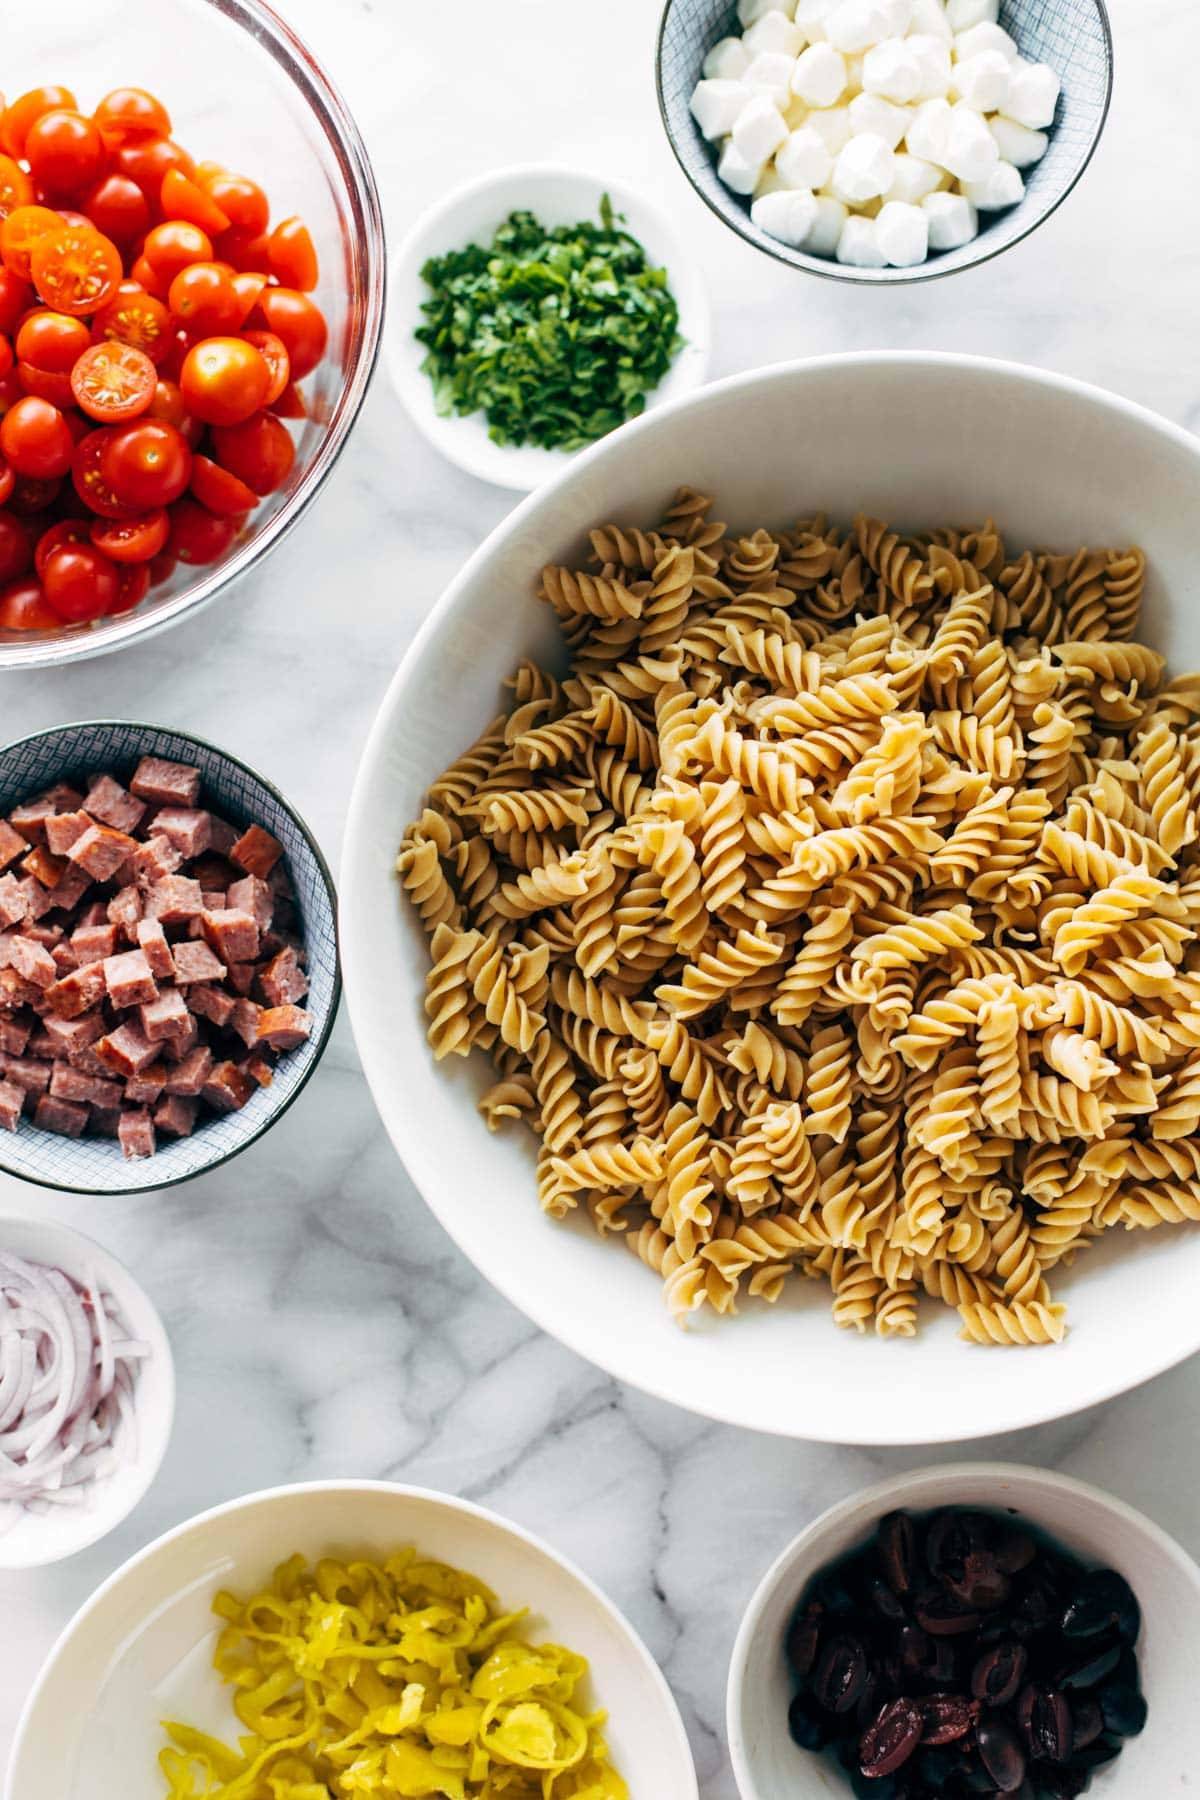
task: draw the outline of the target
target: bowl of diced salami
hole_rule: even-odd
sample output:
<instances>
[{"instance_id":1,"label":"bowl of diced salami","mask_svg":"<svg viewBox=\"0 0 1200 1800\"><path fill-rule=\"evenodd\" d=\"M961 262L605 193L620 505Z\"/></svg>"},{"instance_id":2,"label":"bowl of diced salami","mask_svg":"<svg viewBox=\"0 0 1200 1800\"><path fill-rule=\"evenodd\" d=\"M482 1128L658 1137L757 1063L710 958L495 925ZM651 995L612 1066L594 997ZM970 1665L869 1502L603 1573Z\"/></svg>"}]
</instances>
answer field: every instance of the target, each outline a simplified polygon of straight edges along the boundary
<instances>
[{"instance_id":1,"label":"bowl of diced salami","mask_svg":"<svg viewBox=\"0 0 1200 1800\"><path fill-rule=\"evenodd\" d=\"M316 1066L333 1024L339 991L335 896L329 869L307 825L269 782L229 754L183 732L119 721L93 721L56 728L9 745L0 755L0 1169L46 1186L96 1193L154 1189L197 1175L245 1148L285 1111Z\"/></svg>"}]
</instances>

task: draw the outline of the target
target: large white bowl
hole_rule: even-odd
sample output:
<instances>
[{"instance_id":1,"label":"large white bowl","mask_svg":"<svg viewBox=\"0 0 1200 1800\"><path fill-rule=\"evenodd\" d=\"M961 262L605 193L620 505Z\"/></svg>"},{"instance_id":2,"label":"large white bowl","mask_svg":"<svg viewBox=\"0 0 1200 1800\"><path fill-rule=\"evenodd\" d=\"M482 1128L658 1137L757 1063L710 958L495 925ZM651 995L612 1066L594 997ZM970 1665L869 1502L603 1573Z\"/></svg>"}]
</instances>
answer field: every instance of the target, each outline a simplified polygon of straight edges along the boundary
<instances>
[{"instance_id":1,"label":"large white bowl","mask_svg":"<svg viewBox=\"0 0 1200 1800\"><path fill-rule=\"evenodd\" d=\"M965 1464L908 1472L871 1487L835 1505L806 1528L781 1554L763 1578L745 1614L732 1652L727 1697L727 1726L732 1764L742 1800L850 1800L850 1785L832 1761L800 1750L789 1737L786 1712L793 1691L782 1646L800 1595L817 1571L869 1539L879 1518L896 1507L921 1512L954 1505L1003 1509L1050 1534L1090 1566L1116 1567L1130 1583L1140 1601L1144 1624L1137 1648L1149 1715L1144 1733L1127 1741L1118 1759L1097 1773L1089 1793L1097 1800L1153 1800L1194 1791L1194 1754L1186 1721L1194 1716L1194 1667L1200 1636L1200 1568L1173 1539L1145 1516L1102 1490L1056 1473L1019 1465Z\"/></svg>"},{"instance_id":2,"label":"large white bowl","mask_svg":"<svg viewBox=\"0 0 1200 1800\"><path fill-rule=\"evenodd\" d=\"M421 1000L429 956L419 926L397 897L395 849L427 786L499 710L501 680L523 655L560 660L554 615L533 597L540 566L584 553L586 528L602 520L652 522L679 482L717 494L717 516L741 527L787 523L820 507L844 518L859 509L912 526L996 519L1014 545L1145 544L1151 564L1143 633L1181 668L1200 667L1195 539L1200 500L1200 444L1182 431L1106 392L1031 368L950 355L865 353L779 366L726 381L633 424L582 457L558 482L521 505L472 558L429 617L392 684L365 751L348 819L342 878L342 942L348 995L360 1053L383 1119L417 1186L455 1240L494 1284L541 1326L614 1375L695 1411L769 1432L841 1442L908 1443L963 1440L1056 1417L1122 1392L1200 1348L1200 1234L1187 1228L1126 1237L1090 1251L1055 1284L1071 1305L1072 1333L1061 1348L1001 1352L962 1344L953 1313L930 1319L914 1342L860 1337L833 1328L821 1284L796 1282L776 1310L748 1302L740 1316L682 1331L668 1319L657 1280L616 1243L598 1240L583 1221L560 1226L541 1216L534 1193L534 1141L524 1132L491 1137L472 1104L489 1079L481 1057L453 1070L433 1065L425 1040Z\"/></svg>"},{"instance_id":3,"label":"large white bowl","mask_svg":"<svg viewBox=\"0 0 1200 1800\"><path fill-rule=\"evenodd\" d=\"M387 1483L332 1481L272 1489L219 1506L164 1535L121 1567L80 1610L49 1655L20 1720L4 1792L8 1800L159 1800L161 1785L156 1763L163 1717L174 1717L235 1743L239 1728L226 1690L210 1668L216 1628L210 1605L217 1589L255 1590L289 1554L380 1557L406 1544L480 1576L508 1606L529 1608L529 1632L575 1649L591 1663L589 1698L610 1713L606 1733L613 1760L636 1796L664 1800L697 1800L696 1776L683 1725L664 1678L637 1635L596 1586L546 1545L490 1512L440 1493Z\"/></svg>"}]
</instances>

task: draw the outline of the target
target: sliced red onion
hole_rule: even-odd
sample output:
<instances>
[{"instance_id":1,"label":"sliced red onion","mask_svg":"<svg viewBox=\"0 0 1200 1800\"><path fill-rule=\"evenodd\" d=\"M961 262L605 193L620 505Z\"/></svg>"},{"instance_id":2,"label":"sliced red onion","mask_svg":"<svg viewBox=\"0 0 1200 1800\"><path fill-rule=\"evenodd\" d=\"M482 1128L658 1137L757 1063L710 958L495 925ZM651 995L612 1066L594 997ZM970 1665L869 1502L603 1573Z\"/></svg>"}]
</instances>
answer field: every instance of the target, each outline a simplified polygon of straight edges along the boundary
<instances>
[{"instance_id":1,"label":"sliced red onion","mask_svg":"<svg viewBox=\"0 0 1200 1800\"><path fill-rule=\"evenodd\" d=\"M86 1504L88 1484L109 1474L136 1451L134 1390L138 1363L150 1352L147 1344L131 1338L114 1299L92 1277L82 1286L62 1270L23 1260L0 1249L0 1531L13 1526L23 1510L44 1511L53 1506Z\"/></svg>"}]
</instances>

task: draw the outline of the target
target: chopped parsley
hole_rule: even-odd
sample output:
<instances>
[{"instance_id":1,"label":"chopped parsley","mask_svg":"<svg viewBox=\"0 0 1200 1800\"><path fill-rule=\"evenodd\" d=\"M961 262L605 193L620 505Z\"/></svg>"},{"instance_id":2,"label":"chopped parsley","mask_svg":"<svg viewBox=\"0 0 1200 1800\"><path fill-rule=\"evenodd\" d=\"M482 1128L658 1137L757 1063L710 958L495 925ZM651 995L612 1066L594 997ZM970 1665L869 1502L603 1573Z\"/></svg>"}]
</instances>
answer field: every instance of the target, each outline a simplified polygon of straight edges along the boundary
<instances>
[{"instance_id":1,"label":"chopped parsley","mask_svg":"<svg viewBox=\"0 0 1200 1800\"><path fill-rule=\"evenodd\" d=\"M639 241L617 225L608 195L601 202L600 221L546 228L528 211L513 212L486 246L475 244L426 261L421 274L432 291L415 337L429 349L422 366L434 384L436 410L443 416L484 410L493 442L574 450L601 437L644 409L646 396L664 376L681 344L676 304L664 269L651 267Z\"/></svg>"}]
</instances>

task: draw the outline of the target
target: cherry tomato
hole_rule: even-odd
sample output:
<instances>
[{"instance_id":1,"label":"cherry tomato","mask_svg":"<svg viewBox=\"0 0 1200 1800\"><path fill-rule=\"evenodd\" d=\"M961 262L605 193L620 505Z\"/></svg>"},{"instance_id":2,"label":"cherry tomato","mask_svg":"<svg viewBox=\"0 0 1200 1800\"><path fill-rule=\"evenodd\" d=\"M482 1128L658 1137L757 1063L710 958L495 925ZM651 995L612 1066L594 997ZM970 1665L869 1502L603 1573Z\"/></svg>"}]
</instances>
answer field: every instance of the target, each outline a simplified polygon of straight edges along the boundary
<instances>
[{"instance_id":1,"label":"cherry tomato","mask_svg":"<svg viewBox=\"0 0 1200 1800\"><path fill-rule=\"evenodd\" d=\"M164 218L189 222L213 236L227 230L231 222L227 215L203 187L176 168L171 168L164 177L159 198Z\"/></svg>"},{"instance_id":2,"label":"cherry tomato","mask_svg":"<svg viewBox=\"0 0 1200 1800\"><path fill-rule=\"evenodd\" d=\"M28 91L8 106L0 120L0 147L15 159L25 156L27 135L33 123L45 113L58 109L74 109L76 105L75 97L69 89L59 86L47 86Z\"/></svg>"},{"instance_id":3,"label":"cherry tomato","mask_svg":"<svg viewBox=\"0 0 1200 1800\"><path fill-rule=\"evenodd\" d=\"M147 410L153 398L157 380L154 364L143 352L129 345L108 341L89 347L78 359L71 372L71 387L77 404L89 417L105 423L115 423L136 417Z\"/></svg>"},{"instance_id":4,"label":"cherry tomato","mask_svg":"<svg viewBox=\"0 0 1200 1800\"><path fill-rule=\"evenodd\" d=\"M69 373L47 371L27 362L19 362L17 366L18 377L24 394L44 399L61 410L73 409L74 400ZM67 421L70 427L70 415L68 410Z\"/></svg>"},{"instance_id":5,"label":"cherry tomato","mask_svg":"<svg viewBox=\"0 0 1200 1800\"><path fill-rule=\"evenodd\" d=\"M0 267L0 331L10 335L15 333L26 312L33 306L35 299L31 285L4 267Z\"/></svg>"},{"instance_id":6,"label":"cherry tomato","mask_svg":"<svg viewBox=\"0 0 1200 1800\"><path fill-rule=\"evenodd\" d=\"M155 227L146 235L141 258L167 287L181 270L195 263L213 261L212 243L204 231L186 221L168 221Z\"/></svg>"},{"instance_id":7,"label":"cherry tomato","mask_svg":"<svg viewBox=\"0 0 1200 1800\"><path fill-rule=\"evenodd\" d=\"M46 479L17 475L8 504L12 510L24 517L44 513L57 499L61 489L61 479Z\"/></svg>"},{"instance_id":8,"label":"cherry tomato","mask_svg":"<svg viewBox=\"0 0 1200 1800\"><path fill-rule=\"evenodd\" d=\"M141 189L129 176L113 172L100 180L89 192L84 202L86 214L98 230L122 247L127 247L147 231L151 221L150 207Z\"/></svg>"},{"instance_id":9,"label":"cherry tomato","mask_svg":"<svg viewBox=\"0 0 1200 1800\"><path fill-rule=\"evenodd\" d=\"M183 148L167 137L145 135L123 141L113 153L112 163L119 172L131 178L143 192L153 212L158 213L163 179L170 169L176 168L189 177L193 171L192 159Z\"/></svg>"},{"instance_id":10,"label":"cherry tomato","mask_svg":"<svg viewBox=\"0 0 1200 1800\"><path fill-rule=\"evenodd\" d=\"M308 293L318 285L319 273L317 257L309 231L299 218L293 217L283 221L272 230L268 240L268 271L281 286Z\"/></svg>"},{"instance_id":11,"label":"cherry tomato","mask_svg":"<svg viewBox=\"0 0 1200 1800\"><path fill-rule=\"evenodd\" d=\"M12 631L26 631L58 628L63 621L46 604L41 584L33 577L27 577L10 583L0 590L0 629Z\"/></svg>"},{"instance_id":12,"label":"cherry tomato","mask_svg":"<svg viewBox=\"0 0 1200 1800\"><path fill-rule=\"evenodd\" d=\"M47 559L54 550L65 544L85 544L90 542L89 526L85 519L72 518L59 521L47 528L38 539L34 555L34 567L39 579L43 578Z\"/></svg>"},{"instance_id":13,"label":"cherry tomato","mask_svg":"<svg viewBox=\"0 0 1200 1800\"><path fill-rule=\"evenodd\" d=\"M122 506L141 512L168 505L182 494L188 485L193 453L178 428L162 421L144 419L114 428L101 449L101 473Z\"/></svg>"},{"instance_id":14,"label":"cherry tomato","mask_svg":"<svg viewBox=\"0 0 1200 1800\"><path fill-rule=\"evenodd\" d=\"M108 616L123 614L134 609L145 597L150 588L152 579L151 566L144 564L117 565L119 589L117 599L107 608ZM154 575L152 580L156 581L165 577Z\"/></svg>"},{"instance_id":15,"label":"cherry tomato","mask_svg":"<svg viewBox=\"0 0 1200 1800\"><path fill-rule=\"evenodd\" d=\"M61 228L63 222L60 214L39 204L15 208L0 225L0 249L6 269L24 281L30 280L32 250L42 237Z\"/></svg>"},{"instance_id":16,"label":"cherry tomato","mask_svg":"<svg viewBox=\"0 0 1200 1800\"><path fill-rule=\"evenodd\" d=\"M128 278L143 291L164 302L169 284L162 279L148 262L144 256L138 256L131 265Z\"/></svg>"},{"instance_id":17,"label":"cherry tomato","mask_svg":"<svg viewBox=\"0 0 1200 1800\"><path fill-rule=\"evenodd\" d=\"M16 483L15 471L0 457L0 507L6 505L14 491Z\"/></svg>"},{"instance_id":18,"label":"cherry tomato","mask_svg":"<svg viewBox=\"0 0 1200 1800\"><path fill-rule=\"evenodd\" d=\"M192 494L211 512L222 517L240 517L254 508L258 502L258 495L244 481L206 456L194 456L190 486Z\"/></svg>"},{"instance_id":19,"label":"cherry tomato","mask_svg":"<svg viewBox=\"0 0 1200 1800\"><path fill-rule=\"evenodd\" d=\"M76 447L72 465L72 480L76 493L92 512L109 519L124 519L136 515L140 508L126 505L118 499L101 466L105 447L118 428L101 428L89 432Z\"/></svg>"},{"instance_id":20,"label":"cherry tomato","mask_svg":"<svg viewBox=\"0 0 1200 1800\"><path fill-rule=\"evenodd\" d=\"M26 573L31 566L33 555L29 532L20 520L8 511L0 510L0 582L9 582Z\"/></svg>"},{"instance_id":21,"label":"cherry tomato","mask_svg":"<svg viewBox=\"0 0 1200 1800\"><path fill-rule=\"evenodd\" d=\"M207 423L219 426L234 426L248 419L262 408L272 383L272 372L261 353L242 337L211 337L203 340L188 352L181 371L180 384L189 413Z\"/></svg>"},{"instance_id":22,"label":"cherry tomato","mask_svg":"<svg viewBox=\"0 0 1200 1800\"><path fill-rule=\"evenodd\" d=\"M143 89L135 87L123 87L114 90L101 100L93 116L96 123L103 133L119 137L152 135L168 138L171 130L170 118L161 101Z\"/></svg>"},{"instance_id":23,"label":"cherry tomato","mask_svg":"<svg viewBox=\"0 0 1200 1800\"><path fill-rule=\"evenodd\" d=\"M0 335L0 381L12 371L15 364L15 357L12 343L8 338Z\"/></svg>"},{"instance_id":24,"label":"cherry tomato","mask_svg":"<svg viewBox=\"0 0 1200 1800\"><path fill-rule=\"evenodd\" d=\"M317 366L325 352L328 336L326 321L318 307L303 293L284 287L268 287L263 290L251 319L255 326L261 325L273 332L281 339L289 355L292 378L299 381Z\"/></svg>"},{"instance_id":25,"label":"cherry tomato","mask_svg":"<svg viewBox=\"0 0 1200 1800\"><path fill-rule=\"evenodd\" d=\"M229 548L242 522L241 518L218 517L194 499L183 498L170 508L170 547L181 562L193 565L209 564L220 559Z\"/></svg>"},{"instance_id":26,"label":"cherry tomato","mask_svg":"<svg viewBox=\"0 0 1200 1800\"><path fill-rule=\"evenodd\" d=\"M92 227L78 227L67 224L40 236L33 247L30 264L33 281L40 297L49 305L61 311L74 314L94 314L114 292L122 277L121 256L116 246Z\"/></svg>"},{"instance_id":27,"label":"cherry tomato","mask_svg":"<svg viewBox=\"0 0 1200 1800\"><path fill-rule=\"evenodd\" d=\"M285 426L271 414L259 413L241 424L230 427L215 427L212 434L215 458L221 465L247 484L257 494L262 497L278 488L290 472L295 454L294 444Z\"/></svg>"},{"instance_id":28,"label":"cherry tomato","mask_svg":"<svg viewBox=\"0 0 1200 1800\"><path fill-rule=\"evenodd\" d=\"M244 341L252 345L266 361L271 379L263 405L269 408L278 400L290 383L290 360L282 340L271 331L249 330L243 334Z\"/></svg>"},{"instance_id":29,"label":"cherry tomato","mask_svg":"<svg viewBox=\"0 0 1200 1800\"><path fill-rule=\"evenodd\" d=\"M147 567L150 584L156 586L167 580L174 572L177 566L178 559L169 546L153 559Z\"/></svg>"},{"instance_id":30,"label":"cherry tomato","mask_svg":"<svg viewBox=\"0 0 1200 1800\"><path fill-rule=\"evenodd\" d=\"M214 202L226 216L232 226L242 227L252 234L261 234L266 231L269 220L269 204L264 191L253 181L225 170L217 170L205 179L202 184Z\"/></svg>"},{"instance_id":31,"label":"cherry tomato","mask_svg":"<svg viewBox=\"0 0 1200 1800\"><path fill-rule=\"evenodd\" d=\"M165 510L158 509L124 521L93 520L90 529L91 542L104 554L119 564L134 564L147 562L160 553L166 544L169 530L169 520Z\"/></svg>"},{"instance_id":32,"label":"cherry tomato","mask_svg":"<svg viewBox=\"0 0 1200 1800\"><path fill-rule=\"evenodd\" d=\"M94 184L101 174L106 158L105 146L99 130L93 122L77 111L61 108L43 113L31 126L26 136L25 153L34 180L48 195L71 196Z\"/></svg>"},{"instance_id":33,"label":"cherry tomato","mask_svg":"<svg viewBox=\"0 0 1200 1800\"><path fill-rule=\"evenodd\" d=\"M36 196L33 181L14 159L6 155L0 155L0 217L4 217L18 206L31 204Z\"/></svg>"},{"instance_id":34,"label":"cherry tomato","mask_svg":"<svg viewBox=\"0 0 1200 1800\"><path fill-rule=\"evenodd\" d=\"M239 325L244 324L257 303L262 291L267 285L267 278L263 273L255 271L237 271L232 278L233 287L238 297L239 307Z\"/></svg>"},{"instance_id":35,"label":"cherry tomato","mask_svg":"<svg viewBox=\"0 0 1200 1800\"><path fill-rule=\"evenodd\" d=\"M182 431L188 418L185 402L177 381L160 377L156 383L155 392L147 411L147 416L159 419L171 424Z\"/></svg>"},{"instance_id":36,"label":"cherry tomato","mask_svg":"<svg viewBox=\"0 0 1200 1800\"><path fill-rule=\"evenodd\" d=\"M38 308L28 313L22 321L16 336L16 353L19 360L43 371L67 375L91 340L89 329L82 320L47 308Z\"/></svg>"},{"instance_id":37,"label":"cherry tomato","mask_svg":"<svg viewBox=\"0 0 1200 1800\"><path fill-rule=\"evenodd\" d=\"M71 465L74 443L62 411L48 402L35 396L27 396L9 410L0 424L0 450L17 475L49 480L62 476Z\"/></svg>"},{"instance_id":38,"label":"cherry tomato","mask_svg":"<svg viewBox=\"0 0 1200 1800\"><path fill-rule=\"evenodd\" d=\"M46 604L66 623L85 623L102 616L118 598L120 585L117 572L110 560L89 544L64 544L53 549L45 561L42 583Z\"/></svg>"},{"instance_id":39,"label":"cherry tomato","mask_svg":"<svg viewBox=\"0 0 1200 1800\"><path fill-rule=\"evenodd\" d=\"M189 332L201 336L220 336L235 330L241 322L241 306L232 278L214 262L196 262L181 270L171 282L167 299L170 310Z\"/></svg>"},{"instance_id":40,"label":"cherry tomato","mask_svg":"<svg viewBox=\"0 0 1200 1800\"><path fill-rule=\"evenodd\" d=\"M173 328L168 310L163 301L146 292L133 282L121 283L114 296L92 321L93 341L114 341L128 344L141 351L156 365L166 357L173 341Z\"/></svg>"}]
</instances>

